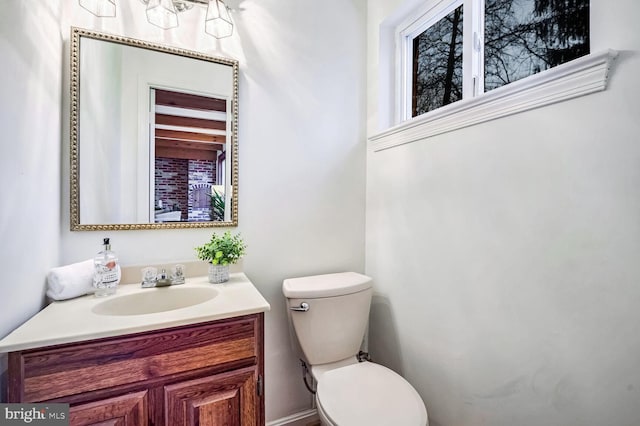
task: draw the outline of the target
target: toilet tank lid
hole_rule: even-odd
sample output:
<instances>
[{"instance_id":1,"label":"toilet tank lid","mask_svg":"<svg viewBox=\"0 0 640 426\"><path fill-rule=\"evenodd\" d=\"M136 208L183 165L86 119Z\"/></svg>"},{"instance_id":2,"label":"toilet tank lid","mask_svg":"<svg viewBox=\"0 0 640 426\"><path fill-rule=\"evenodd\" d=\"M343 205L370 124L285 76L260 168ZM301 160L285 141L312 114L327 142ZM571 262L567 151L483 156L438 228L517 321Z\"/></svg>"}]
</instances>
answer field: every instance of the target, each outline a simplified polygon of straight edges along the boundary
<instances>
[{"instance_id":1,"label":"toilet tank lid","mask_svg":"<svg viewBox=\"0 0 640 426\"><path fill-rule=\"evenodd\" d=\"M353 272L338 273L318 275L286 279L283 282L283 294L288 298L317 298L338 296L355 293L368 289L372 287L371 278L365 275Z\"/></svg>"}]
</instances>

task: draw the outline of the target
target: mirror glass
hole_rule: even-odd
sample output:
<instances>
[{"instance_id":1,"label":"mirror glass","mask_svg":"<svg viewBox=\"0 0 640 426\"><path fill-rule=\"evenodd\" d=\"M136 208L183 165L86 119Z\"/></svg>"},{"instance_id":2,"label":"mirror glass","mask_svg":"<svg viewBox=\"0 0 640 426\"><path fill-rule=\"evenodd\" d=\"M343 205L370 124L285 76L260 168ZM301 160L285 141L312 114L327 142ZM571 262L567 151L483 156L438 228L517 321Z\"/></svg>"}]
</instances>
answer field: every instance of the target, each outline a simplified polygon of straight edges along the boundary
<instances>
[{"instance_id":1,"label":"mirror glass","mask_svg":"<svg viewBox=\"0 0 640 426\"><path fill-rule=\"evenodd\" d=\"M238 65L236 60L207 56L199 53L156 45L142 41L72 28L71 109L71 230L184 228L192 227L237 226L237 178L238 174L237 139L237 109Z\"/></svg>"}]
</instances>

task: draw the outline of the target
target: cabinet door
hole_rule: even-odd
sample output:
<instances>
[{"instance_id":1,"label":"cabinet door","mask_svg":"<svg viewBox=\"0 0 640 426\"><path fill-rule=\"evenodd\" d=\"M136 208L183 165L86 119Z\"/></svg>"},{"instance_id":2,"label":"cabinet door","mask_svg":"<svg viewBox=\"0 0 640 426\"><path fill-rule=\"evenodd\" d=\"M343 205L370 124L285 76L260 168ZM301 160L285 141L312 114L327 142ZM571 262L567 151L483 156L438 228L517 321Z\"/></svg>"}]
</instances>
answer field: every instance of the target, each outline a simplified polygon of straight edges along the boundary
<instances>
[{"instance_id":1,"label":"cabinet door","mask_svg":"<svg viewBox=\"0 0 640 426\"><path fill-rule=\"evenodd\" d=\"M185 426L256 426L258 417L257 405L258 401L257 390L257 367L254 366L204 378L164 386L165 412L165 421L166 425Z\"/></svg>"},{"instance_id":2,"label":"cabinet door","mask_svg":"<svg viewBox=\"0 0 640 426\"><path fill-rule=\"evenodd\" d=\"M148 400L147 391L133 393L70 407L69 416L71 426L96 425L133 426L143 426L148 424Z\"/></svg>"}]
</instances>

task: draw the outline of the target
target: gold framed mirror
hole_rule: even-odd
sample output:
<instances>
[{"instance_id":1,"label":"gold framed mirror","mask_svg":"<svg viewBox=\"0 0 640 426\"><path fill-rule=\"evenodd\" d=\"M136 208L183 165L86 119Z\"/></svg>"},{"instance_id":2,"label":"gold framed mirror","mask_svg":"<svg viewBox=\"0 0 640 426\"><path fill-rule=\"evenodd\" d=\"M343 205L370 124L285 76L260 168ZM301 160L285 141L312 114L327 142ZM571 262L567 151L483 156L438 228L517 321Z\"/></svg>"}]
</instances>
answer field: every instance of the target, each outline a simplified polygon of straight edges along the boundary
<instances>
[{"instance_id":1,"label":"gold framed mirror","mask_svg":"<svg viewBox=\"0 0 640 426\"><path fill-rule=\"evenodd\" d=\"M70 118L70 218L72 231L95 230L125 230L220 227L238 226L238 61L74 27L71 31Z\"/></svg>"}]
</instances>

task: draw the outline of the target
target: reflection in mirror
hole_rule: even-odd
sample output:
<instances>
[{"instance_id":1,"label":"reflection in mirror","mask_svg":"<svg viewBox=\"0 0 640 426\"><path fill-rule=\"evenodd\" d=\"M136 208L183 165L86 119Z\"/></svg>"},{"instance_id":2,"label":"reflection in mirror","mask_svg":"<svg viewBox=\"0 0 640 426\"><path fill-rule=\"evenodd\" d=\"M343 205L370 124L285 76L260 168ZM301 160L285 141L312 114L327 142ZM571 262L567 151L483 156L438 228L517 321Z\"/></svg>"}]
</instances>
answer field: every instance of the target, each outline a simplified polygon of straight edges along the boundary
<instances>
[{"instance_id":1,"label":"reflection in mirror","mask_svg":"<svg viewBox=\"0 0 640 426\"><path fill-rule=\"evenodd\" d=\"M154 195L153 214L156 223L170 222L221 221L229 220L230 202L226 197L225 184L227 180L226 169L227 100L218 98L152 88L150 92L151 103L154 107L150 123L150 146L154 147Z\"/></svg>"},{"instance_id":2,"label":"reflection in mirror","mask_svg":"<svg viewBox=\"0 0 640 426\"><path fill-rule=\"evenodd\" d=\"M72 28L71 114L71 230L183 228L237 225L237 82L238 66L237 61L203 55L199 53L155 45L140 41Z\"/></svg>"}]
</instances>

